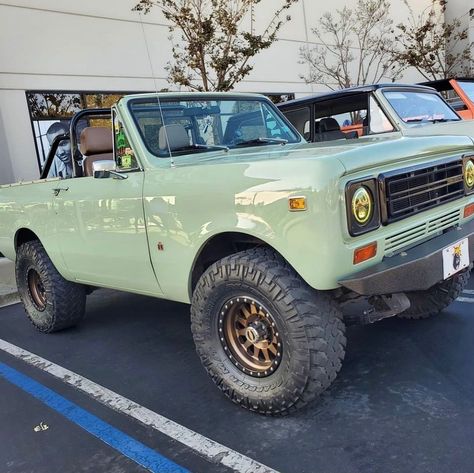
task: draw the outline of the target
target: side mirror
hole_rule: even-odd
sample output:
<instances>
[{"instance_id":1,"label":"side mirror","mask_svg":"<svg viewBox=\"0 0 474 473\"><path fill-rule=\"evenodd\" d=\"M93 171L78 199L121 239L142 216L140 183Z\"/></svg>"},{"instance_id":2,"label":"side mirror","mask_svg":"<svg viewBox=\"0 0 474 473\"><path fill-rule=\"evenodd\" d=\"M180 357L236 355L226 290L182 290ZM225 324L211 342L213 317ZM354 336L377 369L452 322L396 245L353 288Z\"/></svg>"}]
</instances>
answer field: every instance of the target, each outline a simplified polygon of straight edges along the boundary
<instances>
[{"instance_id":1,"label":"side mirror","mask_svg":"<svg viewBox=\"0 0 474 473\"><path fill-rule=\"evenodd\" d=\"M93 177L99 179L109 178L112 176L116 179L127 179L128 175L120 173L116 171L116 165L115 161L111 160L100 160L92 163Z\"/></svg>"}]
</instances>

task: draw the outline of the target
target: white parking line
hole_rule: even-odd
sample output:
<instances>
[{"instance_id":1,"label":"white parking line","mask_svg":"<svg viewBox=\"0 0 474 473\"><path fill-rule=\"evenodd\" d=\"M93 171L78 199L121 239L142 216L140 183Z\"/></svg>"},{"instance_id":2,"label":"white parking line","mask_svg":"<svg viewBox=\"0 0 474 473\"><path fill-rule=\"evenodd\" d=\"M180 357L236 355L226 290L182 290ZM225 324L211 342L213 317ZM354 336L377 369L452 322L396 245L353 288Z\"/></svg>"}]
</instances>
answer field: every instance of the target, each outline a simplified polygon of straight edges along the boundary
<instances>
[{"instance_id":1,"label":"white parking line","mask_svg":"<svg viewBox=\"0 0 474 473\"><path fill-rule=\"evenodd\" d=\"M277 471L208 438L136 403L94 382L71 371L10 343L0 338L0 349L46 372L81 391L108 407L137 420L144 425L149 426L188 447L212 463L223 465L239 473L278 473Z\"/></svg>"},{"instance_id":2,"label":"white parking line","mask_svg":"<svg viewBox=\"0 0 474 473\"><path fill-rule=\"evenodd\" d=\"M464 288L463 293L467 294L474 295L474 290L466 289L465 290Z\"/></svg>"},{"instance_id":3,"label":"white parking line","mask_svg":"<svg viewBox=\"0 0 474 473\"><path fill-rule=\"evenodd\" d=\"M459 302L470 303L474 303L474 298L462 297L458 297L456 300Z\"/></svg>"}]
</instances>

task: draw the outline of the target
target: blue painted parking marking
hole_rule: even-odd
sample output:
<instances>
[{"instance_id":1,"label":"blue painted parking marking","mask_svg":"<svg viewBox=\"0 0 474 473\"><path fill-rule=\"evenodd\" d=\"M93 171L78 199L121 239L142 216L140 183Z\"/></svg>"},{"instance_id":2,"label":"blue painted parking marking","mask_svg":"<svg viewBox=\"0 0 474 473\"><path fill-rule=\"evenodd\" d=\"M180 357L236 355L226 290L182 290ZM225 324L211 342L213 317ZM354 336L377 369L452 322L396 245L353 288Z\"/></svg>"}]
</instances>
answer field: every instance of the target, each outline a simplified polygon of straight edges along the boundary
<instances>
[{"instance_id":1,"label":"blue painted parking marking","mask_svg":"<svg viewBox=\"0 0 474 473\"><path fill-rule=\"evenodd\" d=\"M28 393L102 441L148 470L158 473L189 473L189 471L173 462L155 451L95 416L48 388L8 366L0 362L0 376Z\"/></svg>"}]
</instances>

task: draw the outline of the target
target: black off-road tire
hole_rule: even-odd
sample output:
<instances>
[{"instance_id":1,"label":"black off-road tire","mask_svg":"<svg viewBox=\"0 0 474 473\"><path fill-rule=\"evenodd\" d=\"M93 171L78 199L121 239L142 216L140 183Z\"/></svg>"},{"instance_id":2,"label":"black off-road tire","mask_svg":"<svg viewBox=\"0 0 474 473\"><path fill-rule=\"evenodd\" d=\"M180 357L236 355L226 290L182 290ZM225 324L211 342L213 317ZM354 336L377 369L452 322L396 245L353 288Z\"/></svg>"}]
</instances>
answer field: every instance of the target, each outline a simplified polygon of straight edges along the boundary
<instances>
[{"instance_id":1,"label":"black off-road tire","mask_svg":"<svg viewBox=\"0 0 474 473\"><path fill-rule=\"evenodd\" d=\"M398 315L399 318L410 319L425 319L430 317L436 315L451 304L461 293L466 286L470 276L470 271L466 270L457 274L451 278L439 283L425 291L418 291L406 293L409 299L411 304L410 308Z\"/></svg>"},{"instance_id":2,"label":"black off-road tire","mask_svg":"<svg viewBox=\"0 0 474 473\"><path fill-rule=\"evenodd\" d=\"M268 415L284 415L301 408L316 398L331 385L340 369L345 352L345 328L338 305L328 295L316 291L307 285L283 259L270 249L258 248L237 253L220 260L207 269L198 282L193 295L191 311L192 331L197 351L203 365L215 383L232 401L249 410ZM218 325L219 312L226 300L243 295L259 300L271 313L279 331L282 342L281 361L273 373L265 377L257 378L245 373L234 364L224 350L219 333Z\"/></svg>"},{"instance_id":3,"label":"black off-road tire","mask_svg":"<svg viewBox=\"0 0 474 473\"><path fill-rule=\"evenodd\" d=\"M86 293L85 286L65 280L56 269L47 254L42 244L37 240L24 243L18 248L16 258L16 280L21 301L22 301L27 315L32 324L41 332L50 333L65 329L74 326L80 322L85 313ZM43 305L35 301L29 281L30 275L35 273L39 276L41 283L45 300Z\"/></svg>"}]
</instances>

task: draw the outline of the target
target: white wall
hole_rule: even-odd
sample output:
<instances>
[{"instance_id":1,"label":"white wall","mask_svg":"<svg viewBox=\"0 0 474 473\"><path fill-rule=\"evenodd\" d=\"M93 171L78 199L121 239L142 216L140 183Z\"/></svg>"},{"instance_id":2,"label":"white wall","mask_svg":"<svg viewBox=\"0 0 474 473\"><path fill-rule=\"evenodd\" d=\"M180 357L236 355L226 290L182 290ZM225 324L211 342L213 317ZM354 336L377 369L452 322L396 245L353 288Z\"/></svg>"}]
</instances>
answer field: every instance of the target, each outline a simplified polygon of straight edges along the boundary
<instances>
[{"instance_id":1,"label":"white wall","mask_svg":"<svg viewBox=\"0 0 474 473\"><path fill-rule=\"evenodd\" d=\"M467 28L468 32L468 38L459 44L456 51L461 51L468 45L474 43L474 21L469 12L474 9L474 0L449 0L448 4L448 8L446 12L446 19L449 23L455 18L460 20L462 29ZM471 73L474 73L474 63L471 67ZM471 51L473 56L474 56L474 51Z\"/></svg>"},{"instance_id":2,"label":"white wall","mask_svg":"<svg viewBox=\"0 0 474 473\"><path fill-rule=\"evenodd\" d=\"M152 90L167 87L165 66L171 55L171 45L165 20L157 9L143 17L143 25L138 13L130 12L136 0L4 0L0 6L0 184L17 180L31 179L38 176L37 160L24 90L88 90L95 91ZM289 12L293 19L281 29L278 42L257 57L253 72L237 86L237 90L261 92L294 92L299 96L324 89L324 85L307 85L299 76L307 72L307 66L299 64L299 48L304 45L314 46L315 38L311 31L322 14L329 9L334 10L348 4L347 0L334 0L329 4L312 0L300 0ZM269 5L275 5L274 0L265 0L256 11L257 30L269 20ZM396 25L408 16L403 0L392 0L392 16ZM419 12L430 0L410 0L414 9ZM417 81L421 77L410 71L401 79L407 82ZM152 63L150 67L143 34L143 28L148 39ZM467 0L449 0L463 2ZM349 2L355 5L355 0Z\"/></svg>"}]
</instances>

